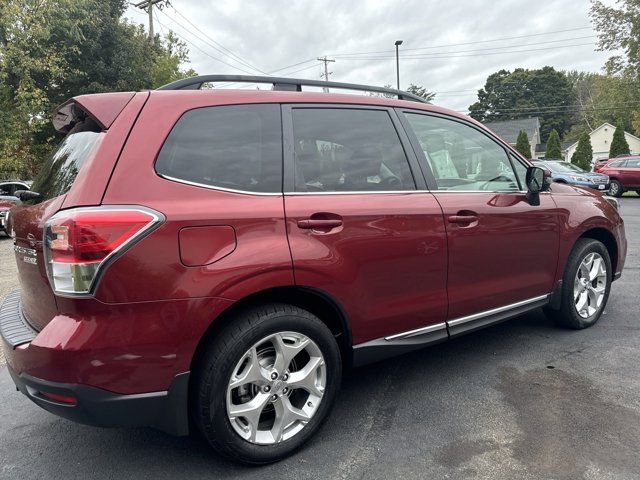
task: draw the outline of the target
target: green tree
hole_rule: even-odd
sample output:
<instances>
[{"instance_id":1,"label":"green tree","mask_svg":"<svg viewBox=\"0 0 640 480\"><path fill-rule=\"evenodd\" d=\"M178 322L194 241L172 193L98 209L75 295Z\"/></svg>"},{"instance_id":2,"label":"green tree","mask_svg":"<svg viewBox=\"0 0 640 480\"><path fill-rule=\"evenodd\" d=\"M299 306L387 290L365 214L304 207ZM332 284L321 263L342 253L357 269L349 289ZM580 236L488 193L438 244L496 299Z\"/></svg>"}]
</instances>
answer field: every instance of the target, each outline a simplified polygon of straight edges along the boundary
<instances>
[{"instance_id":1,"label":"green tree","mask_svg":"<svg viewBox=\"0 0 640 480\"><path fill-rule=\"evenodd\" d=\"M156 36L150 42L141 25L134 25L121 18L128 2L124 0L0 0L0 177L32 176L58 141L50 123L50 113L54 107L72 96L88 93L121 90L138 90L152 88L192 73L179 68L187 59L187 49L172 35L162 38Z\"/></svg>"},{"instance_id":2,"label":"green tree","mask_svg":"<svg viewBox=\"0 0 640 480\"><path fill-rule=\"evenodd\" d=\"M610 147L609 158L613 158L619 155L630 154L630 148L627 141L625 137L625 131L624 126L620 121L617 125L613 135L612 141Z\"/></svg>"},{"instance_id":3,"label":"green tree","mask_svg":"<svg viewBox=\"0 0 640 480\"><path fill-rule=\"evenodd\" d=\"M624 55L615 55L610 58L606 65L607 72L613 74L627 73L637 79L640 75L640 0L618 0L615 6L608 6L598 0L591 3L590 16L598 33L598 49L604 51L624 52Z\"/></svg>"},{"instance_id":4,"label":"green tree","mask_svg":"<svg viewBox=\"0 0 640 480\"><path fill-rule=\"evenodd\" d=\"M592 146L590 140L590 136L585 132L580 138L575 152L574 153L571 158L571 163L572 163L586 170L590 170L591 166L591 162L593 157L593 153Z\"/></svg>"},{"instance_id":5,"label":"green tree","mask_svg":"<svg viewBox=\"0 0 640 480\"><path fill-rule=\"evenodd\" d=\"M545 157L552 159L561 159L562 155L561 144L558 132L554 128L550 133L548 140L547 140Z\"/></svg>"},{"instance_id":6,"label":"green tree","mask_svg":"<svg viewBox=\"0 0 640 480\"><path fill-rule=\"evenodd\" d=\"M484 87L478 91L478 101L469 107L470 115L481 122L514 119L532 116L539 116L541 124L541 133L542 141L546 141L547 137L552 129L556 129L561 136L571 125L571 112L566 110L573 105L573 91L572 86L565 74L548 66L540 69L530 70L520 68L513 71L501 70L491 75L487 79Z\"/></svg>"},{"instance_id":7,"label":"green tree","mask_svg":"<svg viewBox=\"0 0 640 480\"><path fill-rule=\"evenodd\" d=\"M421 97L429 101L433 101L436 94L433 92L429 91L424 87L413 84L410 84L406 91L413 94Z\"/></svg>"},{"instance_id":8,"label":"green tree","mask_svg":"<svg viewBox=\"0 0 640 480\"><path fill-rule=\"evenodd\" d=\"M640 134L640 109L637 102L640 95L640 83L627 75L615 75L617 76L572 71L566 74L573 86L574 96L572 127L563 137L567 140L578 140L582 133L590 132L606 122L616 124L622 120L626 130Z\"/></svg>"},{"instance_id":9,"label":"green tree","mask_svg":"<svg viewBox=\"0 0 640 480\"><path fill-rule=\"evenodd\" d=\"M525 131L521 129L517 137L516 146L515 145L516 150L526 158L531 158L531 146L527 135Z\"/></svg>"}]
</instances>

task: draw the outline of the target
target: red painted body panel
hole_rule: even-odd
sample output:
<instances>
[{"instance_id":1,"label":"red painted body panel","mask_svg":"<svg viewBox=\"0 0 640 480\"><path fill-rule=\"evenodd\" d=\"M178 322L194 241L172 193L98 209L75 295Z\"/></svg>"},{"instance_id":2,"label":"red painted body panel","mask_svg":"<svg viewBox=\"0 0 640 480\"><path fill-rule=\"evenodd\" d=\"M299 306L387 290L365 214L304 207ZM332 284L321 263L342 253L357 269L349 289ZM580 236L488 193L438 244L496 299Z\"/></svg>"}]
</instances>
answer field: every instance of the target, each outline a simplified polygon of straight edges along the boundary
<instances>
[{"instance_id":1,"label":"red painted body panel","mask_svg":"<svg viewBox=\"0 0 640 480\"><path fill-rule=\"evenodd\" d=\"M532 206L526 201L524 193L514 192L505 193L479 192L436 192L435 196L442 207L445 219L449 251L448 285L449 299L449 320L551 293L556 272L559 236L558 213L554 202L550 195L544 193L540 195L540 206ZM472 225L448 223L449 216L475 214L479 220Z\"/></svg>"},{"instance_id":2,"label":"red painted body panel","mask_svg":"<svg viewBox=\"0 0 640 480\"><path fill-rule=\"evenodd\" d=\"M405 194L289 195L285 197L288 230L297 284L314 287L328 293L340 302L349 317L354 343L359 343L375 338L444 321L447 307L446 286L447 252L445 231L440 208L431 193L414 192ZM343 226L324 232L298 228L297 223L319 212L326 212L342 218Z\"/></svg>"},{"instance_id":3,"label":"red painted body panel","mask_svg":"<svg viewBox=\"0 0 640 480\"><path fill-rule=\"evenodd\" d=\"M25 372L38 378L56 382L84 384L123 394L141 393L166 390L174 376L188 370L196 346L212 319L232 303L223 299L207 298L167 301L106 305L94 299L59 299L60 309L66 313L56 315L31 343L13 350L5 349L6 360L11 368L18 373Z\"/></svg>"},{"instance_id":4,"label":"red painted body panel","mask_svg":"<svg viewBox=\"0 0 640 480\"><path fill-rule=\"evenodd\" d=\"M30 324L36 328L43 328L57 313L56 299L49 284L45 267L42 244L44 222L61 208L65 197L61 196L33 206L19 205L12 208L10 214L10 221L15 233L15 245L21 248L35 251L36 264L29 263L24 259L33 257L26 252L15 252L22 293L22 305L23 311Z\"/></svg>"},{"instance_id":5,"label":"red painted body panel","mask_svg":"<svg viewBox=\"0 0 640 480\"><path fill-rule=\"evenodd\" d=\"M562 271L570 250L578 237L592 227L611 231L620 247L616 270L622 270L626 246L622 221L611 205L598 194L554 183L551 194L542 194L540 208L525 203L522 194L451 194L422 192L328 195L244 194L189 185L158 177L152 165L169 131L186 110L213 105L261 103L340 103L391 106L431 111L462 118L466 117L431 105L375 97L317 93L216 90L212 91L160 91L137 93L112 121L92 159L85 163L68 195L31 207L15 207L11 213L18 230L18 245L28 247L27 232L42 240L42 223L60 208L101 204L142 205L164 214L166 221L108 265L92 298L55 297L48 285L39 243L38 266L19 262L25 313L41 331L31 344L5 352L13 369L50 381L85 384L120 393L141 393L167 389L174 375L189 370L194 351L207 328L236 301L270 288L295 285L312 287L331 296L345 313L355 344L551 292ZM341 219L343 224L331 229L299 229L298 221L313 218ZM478 224L468 228L449 225L446 217L470 210L478 213ZM106 123L110 112L102 112Z\"/></svg>"},{"instance_id":6,"label":"red painted body panel","mask_svg":"<svg viewBox=\"0 0 640 480\"><path fill-rule=\"evenodd\" d=\"M121 113L104 135L99 145L94 149L95 154L88 158L79 172L74 183L68 193L63 207L99 205L116 162L134 123L149 95L148 91L136 94L123 108Z\"/></svg>"},{"instance_id":7,"label":"red painted body panel","mask_svg":"<svg viewBox=\"0 0 640 480\"><path fill-rule=\"evenodd\" d=\"M72 102L77 104L97 122L102 129L109 129L115 120L126 106L136 94L135 92L112 92L114 93L92 94L81 95L74 97L60 107Z\"/></svg>"}]
</instances>

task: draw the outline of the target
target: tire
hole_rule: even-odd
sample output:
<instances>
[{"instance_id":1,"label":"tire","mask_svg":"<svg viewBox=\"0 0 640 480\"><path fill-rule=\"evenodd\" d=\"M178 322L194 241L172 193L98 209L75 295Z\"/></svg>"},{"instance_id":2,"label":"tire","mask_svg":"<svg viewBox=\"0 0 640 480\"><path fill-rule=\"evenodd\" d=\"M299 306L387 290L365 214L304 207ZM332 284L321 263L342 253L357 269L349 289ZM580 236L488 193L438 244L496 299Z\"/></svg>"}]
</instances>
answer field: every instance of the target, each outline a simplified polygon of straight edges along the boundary
<instances>
[{"instance_id":1,"label":"tire","mask_svg":"<svg viewBox=\"0 0 640 480\"><path fill-rule=\"evenodd\" d=\"M290 305L274 303L251 309L242 313L213 338L197 365L192 390L191 414L195 424L214 449L233 460L251 464L267 464L284 458L302 446L318 429L331 410L341 381L342 365L339 348L330 330L316 317L307 311ZM261 407L251 410L258 416L246 417L238 415L233 418L228 413L234 408L255 400ZM291 356L293 351L306 343L305 338L311 340L291 362L286 361L287 355L277 356L276 343ZM313 383L309 389L291 386L307 370L314 373L306 376ZM277 412L287 412L279 418L295 419L293 423L277 422ZM242 383L241 387L230 387L232 375ZM296 415L302 414L311 418L306 422ZM249 376L258 378L255 383L246 381ZM277 379L270 379L280 367ZM309 392L316 387L316 397ZM262 367L255 369L249 366L258 364ZM324 380L324 390L319 389ZM277 428L284 423L286 428Z\"/></svg>"},{"instance_id":2,"label":"tire","mask_svg":"<svg viewBox=\"0 0 640 480\"><path fill-rule=\"evenodd\" d=\"M611 180L610 184L609 193L611 196L618 197L623 196L621 195L625 192L622 186L619 181L615 180Z\"/></svg>"},{"instance_id":3,"label":"tire","mask_svg":"<svg viewBox=\"0 0 640 480\"><path fill-rule=\"evenodd\" d=\"M590 327L598 321L606 305L610 291L613 272L609 254L605 246L597 240L582 238L577 241L568 258L563 277L560 308L555 310L548 307L544 309L545 313L560 326L573 329L582 329ZM591 289L576 278L585 274L585 268L579 272L582 265L588 258L601 259L605 271L603 275L600 270L598 277L590 283L587 277L584 283L596 284L598 288ZM587 303L579 314L576 297L580 300L585 298L586 294ZM582 294L576 296L577 288L584 289ZM602 297L596 293L602 286ZM594 301L597 297L601 300Z\"/></svg>"}]
</instances>

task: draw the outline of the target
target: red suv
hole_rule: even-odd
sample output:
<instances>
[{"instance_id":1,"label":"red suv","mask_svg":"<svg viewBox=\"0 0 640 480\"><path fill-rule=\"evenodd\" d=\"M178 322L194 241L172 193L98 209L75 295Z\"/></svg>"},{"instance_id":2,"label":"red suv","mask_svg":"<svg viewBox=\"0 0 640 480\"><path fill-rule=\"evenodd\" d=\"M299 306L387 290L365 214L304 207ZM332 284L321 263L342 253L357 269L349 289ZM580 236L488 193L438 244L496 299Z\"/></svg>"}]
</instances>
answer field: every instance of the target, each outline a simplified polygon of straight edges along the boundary
<instances>
[{"instance_id":1,"label":"red suv","mask_svg":"<svg viewBox=\"0 0 640 480\"><path fill-rule=\"evenodd\" d=\"M611 181L610 186L610 193L612 196L619 197L626 191L630 190L640 193L640 156L631 156L614 160L599 168L598 172L608 175Z\"/></svg>"},{"instance_id":2,"label":"red suv","mask_svg":"<svg viewBox=\"0 0 640 480\"><path fill-rule=\"evenodd\" d=\"M79 422L103 426L144 425L181 435L197 429L220 451L243 462L267 463L289 454L316 432L335 400L343 370L452 338L541 307L562 325L578 329L594 325L605 307L612 282L621 275L626 255L625 232L615 201L597 192L561 184L548 185L541 169L532 166L507 144L474 120L429 104L409 93L366 86L286 79L207 76L179 81L152 92L85 95L71 99L56 112L52 123L66 138L10 215L22 291L9 295L0 312L0 325L9 372L20 391L45 410ZM218 81L273 82L273 91L198 90L204 83ZM381 97L300 91L303 85L381 92Z\"/></svg>"}]
</instances>

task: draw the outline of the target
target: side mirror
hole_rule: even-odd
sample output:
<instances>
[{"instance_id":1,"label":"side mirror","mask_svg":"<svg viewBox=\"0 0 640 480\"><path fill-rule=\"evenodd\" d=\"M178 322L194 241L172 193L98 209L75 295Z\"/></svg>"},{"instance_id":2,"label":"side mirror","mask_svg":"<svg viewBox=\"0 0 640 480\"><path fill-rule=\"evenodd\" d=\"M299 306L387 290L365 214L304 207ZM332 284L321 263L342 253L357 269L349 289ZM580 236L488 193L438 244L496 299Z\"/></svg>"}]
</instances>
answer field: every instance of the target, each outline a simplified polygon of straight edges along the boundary
<instances>
[{"instance_id":1,"label":"side mirror","mask_svg":"<svg viewBox=\"0 0 640 480\"><path fill-rule=\"evenodd\" d=\"M15 192L15 194L21 201L36 200L37 200L41 198L41 194L40 193L29 190L19 190Z\"/></svg>"},{"instance_id":2,"label":"side mirror","mask_svg":"<svg viewBox=\"0 0 640 480\"><path fill-rule=\"evenodd\" d=\"M543 169L539 167L528 167L526 174L526 182L527 192L526 197L530 204L536 206L540 204L539 197L539 193L545 189L545 173Z\"/></svg>"}]
</instances>

